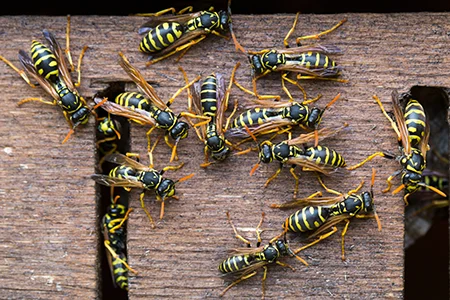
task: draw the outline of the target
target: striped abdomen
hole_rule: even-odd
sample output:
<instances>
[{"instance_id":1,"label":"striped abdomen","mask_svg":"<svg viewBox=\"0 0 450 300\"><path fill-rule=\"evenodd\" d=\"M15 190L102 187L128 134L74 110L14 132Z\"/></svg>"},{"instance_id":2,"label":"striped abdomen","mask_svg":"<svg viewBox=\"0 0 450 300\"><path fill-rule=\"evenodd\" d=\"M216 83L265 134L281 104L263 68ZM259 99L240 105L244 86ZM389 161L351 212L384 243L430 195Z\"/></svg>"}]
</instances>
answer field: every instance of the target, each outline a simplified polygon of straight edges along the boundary
<instances>
[{"instance_id":1,"label":"striped abdomen","mask_svg":"<svg viewBox=\"0 0 450 300\"><path fill-rule=\"evenodd\" d=\"M231 128L243 128L246 126L250 127L251 126L258 125L269 122L271 118L276 117L280 115L280 109L260 108L254 108L246 111L236 117L232 123Z\"/></svg>"},{"instance_id":2,"label":"striped abdomen","mask_svg":"<svg viewBox=\"0 0 450 300\"><path fill-rule=\"evenodd\" d=\"M284 229L287 225L287 230L293 232L303 232L312 231L318 228L324 224L328 218L330 214L329 208L320 206L307 206L292 214L288 217L283 225Z\"/></svg>"},{"instance_id":3,"label":"striped abdomen","mask_svg":"<svg viewBox=\"0 0 450 300\"><path fill-rule=\"evenodd\" d=\"M238 271L245 267L249 266L250 265L255 261L255 257L252 255L236 255L228 258L223 261L219 266L219 270L223 273L230 273Z\"/></svg>"},{"instance_id":4,"label":"striped abdomen","mask_svg":"<svg viewBox=\"0 0 450 300\"><path fill-rule=\"evenodd\" d=\"M183 27L181 24L174 22L166 22L156 26L156 27L150 30L143 38L140 43L139 50L145 53L154 53L163 50L171 45L182 36L184 32Z\"/></svg>"},{"instance_id":5,"label":"striped abdomen","mask_svg":"<svg viewBox=\"0 0 450 300\"><path fill-rule=\"evenodd\" d=\"M41 43L37 41L33 41L31 47L31 57L33 61L38 74L51 82L55 84L60 81L59 76L58 63L55 56L48 47Z\"/></svg>"},{"instance_id":6,"label":"striped abdomen","mask_svg":"<svg viewBox=\"0 0 450 300\"><path fill-rule=\"evenodd\" d=\"M118 258L113 258L112 256L112 275L114 279L115 284L120 288L124 290L128 290L128 270L126 266L124 265L122 261L127 262L127 259L124 253L116 253L118 254Z\"/></svg>"},{"instance_id":7,"label":"striped abdomen","mask_svg":"<svg viewBox=\"0 0 450 300\"><path fill-rule=\"evenodd\" d=\"M292 62L299 63L309 69L332 69L337 67L335 61L331 59L326 55L322 54L318 52L308 52L297 55L293 57L287 55L286 59L286 63Z\"/></svg>"},{"instance_id":8,"label":"striped abdomen","mask_svg":"<svg viewBox=\"0 0 450 300\"><path fill-rule=\"evenodd\" d=\"M421 104L416 100L410 99L406 106L404 115L405 121L408 131L409 137L409 141L412 147L417 146L420 142L424 135L426 123L426 116L423 108Z\"/></svg>"},{"instance_id":9,"label":"striped abdomen","mask_svg":"<svg viewBox=\"0 0 450 300\"><path fill-rule=\"evenodd\" d=\"M215 75L210 75L204 80L201 86L201 91L200 93L202 110L203 114L212 118L215 118L217 113L217 81Z\"/></svg>"},{"instance_id":10,"label":"striped abdomen","mask_svg":"<svg viewBox=\"0 0 450 300\"><path fill-rule=\"evenodd\" d=\"M436 188L442 191L444 191L449 188L448 187L449 183L448 178L440 176L432 175L426 175L421 178L423 178L423 182L428 186L431 186ZM429 190L426 186L424 189Z\"/></svg>"},{"instance_id":11,"label":"striped abdomen","mask_svg":"<svg viewBox=\"0 0 450 300\"><path fill-rule=\"evenodd\" d=\"M136 108L144 110L149 111L151 106L148 99L143 96L142 94L135 92L123 92L125 93L121 93L114 98L114 102L120 105L131 108Z\"/></svg>"},{"instance_id":12,"label":"striped abdomen","mask_svg":"<svg viewBox=\"0 0 450 300\"><path fill-rule=\"evenodd\" d=\"M110 177L121 178L129 179L132 178L136 178L136 174L137 175L135 170L129 167L125 166L118 166L110 170L109 175Z\"/></svg>"},{"instance_id":13,"label":"striped abdomen","mask_svg":"<svg viewBox=\"0 0 450 300\"><path fill-rule=\"evenodd\" d=\"M347 165L344 159L341 154L340 154L334 150L327 147L318 145L319 146L307 148L304 152L304 156L307 156L308 160L315 162L318 164L322 164L334 167L343 167Z\"/></svg>"}]
</instances>

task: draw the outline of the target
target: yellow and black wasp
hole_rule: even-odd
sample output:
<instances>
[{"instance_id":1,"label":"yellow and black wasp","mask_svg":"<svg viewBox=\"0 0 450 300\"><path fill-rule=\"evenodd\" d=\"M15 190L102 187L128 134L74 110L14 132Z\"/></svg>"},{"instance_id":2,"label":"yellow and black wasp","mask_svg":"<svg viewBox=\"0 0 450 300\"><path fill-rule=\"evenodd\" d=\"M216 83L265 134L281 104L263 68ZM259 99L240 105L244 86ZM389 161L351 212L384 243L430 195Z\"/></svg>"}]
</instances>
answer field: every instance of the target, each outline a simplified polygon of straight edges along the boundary
<instances>
[{"instance_id":1,"label":"yellow and black wasp","mask_svg":"<svg viewBox=\"0 0 450 300\"><path fill-rule=\"evenodd\" d=\"M251 170L250 175L253 175L260 163L270 163L274 161L279 161L279 168L266 182L264 186L267 187L270 182L280 173L284 165L291 165L290 172L295 180L294 198L297 195L299 183L299 178L295 171L295 166L300 166L303 171L314 171L322 174L329 175L339 170L345 171L346 162L343 156L335 150L325 146L319 145L307 147L301 147L298 145L304 145L317 138L315 132L311 132L306 134L301 134L297 137L292 139L291 138L277 143L273 143L269 140L265 140L258 145L259 159L258 163ZM317 134L321 138L330 137L342 131L349 125L345 123L344 125L335 129L329 128L325 128L319 129ZM252 135L251 131L247 132Z\"/></svg>"},{"instance_id":2,"label":"yellow and black wasp","mask_svg":"<svg viewBox=\"0 0 450 300\"><path fill-rule=\"evenodd\" d=\"M43 30L43 36L48 41L48 46L36 40L32 40L31 51L31 57L23 50L19 50L19 59L25 71L17 68L12 63L2 56L0 58L14 70L19 73L26 82L32 87L37 87L30 80L28 76L34 79L53 99L52 101L45 100L41 98L32 97L23 99L17 103L19 106L27 102L34 101L52 105L57 105L62 109L64 116L68 123L71 129L69 133L63 141L66 142L76 127L81 124L86 124L90 114L94 111L88 107L85 99L79 94L76 88L80 85L81 74L80 67L83 56L88 47L84 47L79 57L77 72L78 72L78 82L74 83L71 78L70 73L74 68L69 47L70 15L68 18L66 36L66 48L67 60L64 53L54 35L46 29Z\"/></svg>"},{"instance_id":3,"label":"yellow and black wasp","mask_svg":"<svg viewBox=\"0 0 450 300\"><path fill-rule=\"evenodd\" d=\"M428 143L430 132L424 109L418 101L411 98L406 99L404 109L402 107L400 103L400 98L396 89L392 93L392 101L394 112L395 122L386 112L379 98L374 95L373 97L380 107L383 113L390 123L397 135L401 155L397 156L384 152L377 152L369 156L361 162L355 165L348 167L349 170L353 170L361 166L375 157L380 156L390 159L394 159L398 160L402 168L387 178L388 187L382 191L387 193L391 188L393 178L401 174L402 184L392 192L395 194L405 188L404 201L408 205L408 196L415 192L421 187L426 187L444 197L446 197L445 193L423 182L422 178L422 174L426 167L426 154L429 147Z\"/></svg>"},{"instance_id":4,"label":"yellow and black wasp","mask_svg":"<svg viewBox=\"0 0 450 300\"><path fill-rule=\"evenodd\" d=\"M177 91L167 102L164 102L157 94L153 87L149 84L138 70L132 66L123 53L119 52L119 64L136 84L143 94L135 92L127 92L117 95L113 101L107 101L100 105L103 109L112 114L122 116L142 125L150 125L151 127L147 132L148 146L148 150L150 158L150 165L152 163L150 135L155 128L165 130L165 141L172 149L171 161L177 159L176 148L179 140L187 137L189 127L188 123L181 121L180 118L185 117L209 119L202 116L197 116L187 112L182 112L177 115L169 108L172 103L179 94L200 78L199 76L193 81ZM103 102L100 97L93 99L97 103ZM173 145L169 140L169 136L176 141Z\"/></svg>"},{"instance_id":5,"label":"yellow and black wasp","mask_svg":"<svg viewBox=\"0 0 450 300\"><path fill-rule=\"evenodd\" d=\"M116 197L108 207L106 212L102 219L101 229L102 229L104 241L104 245L106 249L108 263L109 265L114 286L124 290L128 290L128 271L131 271L136 274L138 273L128 265L126 254L125 255L126 247L125 223L132 209L127 209L124 205L116 203L118 197Z\"/></svg>"},{"instance_id":6,"label":"yellow and black wasp","mask_svg":"<svg viewBox=\"0 0 450 300\"><path fill-rule=\"evenodd\" d=\"M101 118L97 118L97 131L100 137L100 138L96 143L96 148L99 152L99 156L100 158L98 164L101 172L102 169L102 165L104 161L104 157L111 153L115 153L118 149L118 145L120 138L121 140L122 125L117 117L108 113L106 117Z\"/></svg>"},{"instance_id":7,"label":"yellow and black wasp","mask_svg":"<svg viewBox=\"0 0 450 300\"><path fill-rule=\"evenodd\" d=\"M162 60L178 52L182 52L178 60L180 59L189 48L206 38L207 35L212 34L228 39L225 35L229 30L234 39L231 22L231 10L230 8L231 0L229 0L227 11L222 10L215 12L212 6L209 10L192 12L193 7L189 6L181 10L177 14L174 8L169 8L156 13L146 14L139 14L137 15L150 17L150 19L139 28L138 33L144 36L141 41L139 47L139 51L153 55L146 65L150 65ZM171 11L172 15L165 15Z\"/></svg>"},{"instance_id":8,"label":"yellow and black wasp","mask_svg":"<svg viewBox=\"0 0 450 300\"><path fill-rule=\"evenodd\" d=\"M284 44L287 49L266 49L258 51L246 51L251 66L253 90L255 95L260 96L257 92L256 81L260 78L272 72L280 72L281 74L283 89L291 99L290 93L285 87L284 80L295 82L287 77L290 73L297 73L297 79L313 79L328 80L342 82L347 82L347 80L339 78L342 73L343 68L328 56L330 54L341 54L342 50L336 46L332 45L321 45L317 44L301 46L301 41L307 39L316 39L335 30L348 20L344 19L331 28L320 33L312 35L299 37L296 40L298 47L289 47L288 39L294 30L298 19L299 13L297 14L292 27L284 39Z\"/></svg>"},{"instance_id":9,"label":"yellow and black wasp","mask_svg":"<svg viewBox=\"0 0 450 300\"><path fill-rule=\"evenodd\" d=\"M225 276L230 276L236 279L221 292L220 296L222 296L231 288L237 284L256 275L258 270L262 268L265 271L262 279L262 299L265 295L265 281L267 277L267 266L273 264L277 264L284 267L288 267L295 270L292 266L280 261L279 259L286 256L291 256L295 257L304 264L309 265L306 261L294 254L285 238L283 239L272 239L267 245L261 245L260 228L264 219L264 212L262 215L260 222L256 228L257 244L255 248L251 248L251 243L239 234L231 220L228 211L227 214L228 220L235 234L235 237L247 244L248 247L239 248L234 250L231 256L228 257L220 263L218 269Z\"/></svg>"},{"instance_id":10,"label":"yellow and black wasp","mask_svg":"<svg viewBox=\"0 0 450 300\"><path fill-rule=\"evenodd\" d=\"M129 156L119 153L113 153L106 156L104 160L119 165L111 170L108 175L104 174L95 174L90 177L99 184L110 186L111 188L118 187L122 187L128 191L133 188L137 188L144 189L140 195L140 202L142 207L149 219L153 227L155 227L153 219L145 206L144 201L145 192L148 190L153 190L156 196L156 200L161 203L160 219L162 219L164 214L164 204L166 199L170 197L177 199L179 198L175 194L175 185L192 177L195 174L191 174L176 181L163 177L164 173L169 170L176 170L182 167L183 163L177 166L167 166L160 171L155 170L152 165L148 167L135 160L130 157L133 154L127 155Z\"/></svg>"},{"instance_id":11,"label":"yellow and black wasp","mask_svg":"<svg viewBox=\"0 0 450 300\"><path fill-rule=\"evenodd\" d=\"M188 89L189 99L189 106L195 115L202 115L211 119L208 123L200 125L200 134L195 127L200 140L204 142L205 146L204 150L205 162L201 164L201 167L206 167L212 163L208 160L209 153L215 161L223 161L229 156L234 146L225 138L225 133L229 122L224 122L226 118L225 113L228 107L229 94L234 76L239 62L232 71L230 82L228 87L226 87L223 75L219 73L213 73L206 77L202 83L197 82ZM184 75L186 83L188 81L187 74L180 68Z\"/></svg>"},{"instance_id":12,"label":"yellow and black wasp","mask_svg":"<svg viewBox=\"0 0 450 300\"><path fill-rule=\"evenodd\" d=\"M357 195L355 194L363 187L364 181L355 189L350 191L346 195L328 188L320 181L322 185L327 191L339 195L335 197L322 197L321 192L315 193L306 198L297 199L281 204L272 204L271 208L289 208L301 206L303 208L288 216L282 226L284 235L286 232L299 233L310 233L309 238L318 237L316 240L294 251L295 254L318 243L322 240L328 237L337 231L335 225L342 222L346 223L342 233L342 260L345 260L345 255L344 240L351 218L376 218L379 231L381 231L381 224L375 210L373 195L373 188L375 177L375 169L373 169L370 190ZM323 232L331 228L331 231L325 233Z\"/></svg>"},{"instance_id":13,"label":"yellow and black wasp","mask_svg":"<svg viewBox=\"0 0 450 300\"><path fill-rule=\"evenodd\" d=\"M340 92L323 109L308 106L308 104L317 100L317 98L301 102L293 101L282 101L252 100L253 104L249 105L247 109L236 117L230 124L229 136L248 137L248 130L255 136L277 132L295 126L299 126L307 132L313 130L317 131L318 126L322 120L323 113L335 102L340 98ZM254 95L251 91L247 90L235 82L239 88L248 93ZM318 143L316 135L316 143Z\"/></svg>"}]
</instances>

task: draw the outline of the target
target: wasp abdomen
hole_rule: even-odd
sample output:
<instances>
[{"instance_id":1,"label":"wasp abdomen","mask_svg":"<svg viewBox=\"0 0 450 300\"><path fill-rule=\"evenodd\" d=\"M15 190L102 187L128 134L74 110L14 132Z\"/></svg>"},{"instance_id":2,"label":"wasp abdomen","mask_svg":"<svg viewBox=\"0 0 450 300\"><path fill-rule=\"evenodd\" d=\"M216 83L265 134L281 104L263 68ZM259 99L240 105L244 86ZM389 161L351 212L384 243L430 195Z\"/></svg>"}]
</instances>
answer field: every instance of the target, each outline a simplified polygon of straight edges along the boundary
<instances>
[{"instance_id":1,"label":"wasp abdomen","mask_svg":"<svg viewBox=\"0 0 450 300\"><path fill-rule=\"evenodd\" d=\"M318 228L323 225L328 218L330 214L329 208L320 206L307 206L297 211L287 218L285 223L283 227L288 226L284 228L292 232L306 232L314 230Z\"/></svg>"},{"instance_id":2,"label":"wasp abdomen","mask_svg":"<svg viewBox=\"0 0 450 300\"><path fill-rule=\"evenodd\" d=\"M304 155L307 156L310 161L314 161L318 164L324 164L335 167L343 167L347 165L344 159L341 154L340 154L334 150L327 147L318 145L319 146L307 148L304 152Z\"/></svg>"},{"instance_id":3,"label":"wasp abdomen","mask_svg":"<svg viewBox=\"0 0 450 300\"><path fill-rule=\"evenodd\" d=\"M143 38L139 46L139 50L145 53L154 53L163 50L171 45L182 36L184 32L183 27L181 24L174 22L166 22L158 25L147 33Z\"/></svg>"},{"instance_id":4,"label":"wasp abdomen","mask_svg":"<svg viewBox=\"0 0 450 300\"><path fill-rule=\"evenodd\" d=\"M420 142L424 135L426 123L426 118L424 110L421 104L416 100L410 99L406 106L404 116L409 135L409 140L412 147L417 146Z\"/></svg>"},{"instance_id":5,"label":"wasp abdomen","mask_svg":"<svg viewBox=\"0 0 450 300\"><path fill-rule=\"evenodd\" d=\"M125 93L121 93L114 98L114 102L120 105L131 108L136 108L144 110L149 111L151 105L148 99L141 94L136 92L123 92Z\"/></svg>"}]
</instances>

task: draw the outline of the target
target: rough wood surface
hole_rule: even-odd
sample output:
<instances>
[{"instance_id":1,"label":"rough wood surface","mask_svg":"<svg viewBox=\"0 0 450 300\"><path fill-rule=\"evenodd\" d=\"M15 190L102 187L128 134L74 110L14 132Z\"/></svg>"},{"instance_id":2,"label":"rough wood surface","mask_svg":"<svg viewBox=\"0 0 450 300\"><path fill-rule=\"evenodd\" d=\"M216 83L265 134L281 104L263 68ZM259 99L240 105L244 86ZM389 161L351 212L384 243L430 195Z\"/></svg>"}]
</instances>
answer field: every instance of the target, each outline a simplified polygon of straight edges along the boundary
<instances>
[{"instance_id":1,"label":"rough wood surface","mask_svg":"<svg viewBox=\"0 0 450 300\"><path fill-rule=\"evenodd\" d=\"M95 187L89 176L95 172L94 118L65 144L60 144L69 129L59 108L31 102L17 108L17 102L26 97L50 97L41 89L32 89L9 67L0 62L0 115L0 209L1 213L0 238L2 263L0 269L0 298L66 299L95 299L97 295L97 262L98 240ZM139 207L137 190L131 194L131 205L136 208L128 223L128 242L129 264L140 273L130 278L130 299L185 298L216 298L226 285L217 268L229 249L242 246L227 223L225 212L229 211L237 228L256 227L262 212L266 213L263 238L268 238L279 232L282 222L292 212L270 209L269 204L288 200L292 195L294 181L287 168L265 189L263 183L277 168L277 164L263 165L251 178L248 174L257 159L255 154L231 157L223 163L204 169L198 167L203 160L203 147L193 132L179 144L179 158L187 164L180 170L166 175L174 180L193 172L196 176L178 185L177 193L180 199L167 201L165 218L152 230L144 213ZM315 33L330 27L346 16L349 21L335 32L323 37L320 42L340 46L345 54L334 57L345 69L344 75L350 83L310 81L303 84L309 95L323 94L317 105L322 107L339 92L343 95L324 115L323 127L349 122L351 130L327 141L327 145L340 151L352 165L376 150L396 150L395 135L371 97L376 93L390 110L390 93L393 88L406 92L412 85L449 86L449 13L419 13L414 14L369 14L301 15L294 36ZM397 162L378 158L344 178L326 178L327 185L343 192L355 188L363 178L368 189L371 167L377 168L377 178L374 189L377 211L384 227L379 233L374 220L356 220L351 222L346 238L347 261L342 262L340 256L340 238L339 233L300 254L311 264L307 268L294 259L285 260L296 268L296 272L277 266L269 267L266 294L267 298L378 298L403 298L403 201L401 197L381 193L387 177L400 167ZM140 69L162 98L167 99L184 83L177 65L186 69L190 78L221 71L228 79L235 62L240 61L242 65L237 73L237 81L250 87L250 71L246 58L234 50L232 42L211 36L188 51L178 64L173 57L147 68L143 66L147 57L138 51L138 28L145 20L139 17L72 16L71 51L76 60L84 44L90 47L83 59L81 93L89 98L115 81L128 81L127 90L137 89L117 63L117 53L122 50L134 65ZM13 17L2 16L0 20L0 54L18 65L17 50L29 50L31 39L43 40L41 32L45 27L53 32L64 46L66 17L21 16ZM284 15L233 15L235 33L246 49L282 48L282 41L294 18L294 14ZM261 294L261 273L227 291L226 298L259 298ZM132 124L132 149L146 159L145 128ZM279 77L276 73L260 80L258 86L261 93L282 94ZM302 173L300 195L307 195L321 188L313 176ZM155 167L161 168L169 164L169 149L162 144L154 150ZM176 113L186 109L187 93L182 93L171 106ZM235 87L230 98L245 103L250 98ZM154 216L158 215L159 207L148 192L147 204ZM243 234L254 242L250 231ZM292 240L293 248L299 245L299 240Z\"/></svg>"}]
</instances>

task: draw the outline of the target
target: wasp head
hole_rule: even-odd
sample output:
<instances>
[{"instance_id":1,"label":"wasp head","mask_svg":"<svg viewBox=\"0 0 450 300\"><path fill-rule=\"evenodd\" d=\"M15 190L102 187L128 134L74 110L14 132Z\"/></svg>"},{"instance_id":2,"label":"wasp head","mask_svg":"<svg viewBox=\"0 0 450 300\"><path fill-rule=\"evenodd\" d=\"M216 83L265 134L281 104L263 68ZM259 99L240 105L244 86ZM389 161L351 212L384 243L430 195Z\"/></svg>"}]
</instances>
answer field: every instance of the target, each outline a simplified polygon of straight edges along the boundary
<instances>
[{"instance_id":1,"label":"wasp head","mask_svg":"<svg viewBox=\"0 0 450 300\"><path fill-rule=\"evenodd\" d=\"M271 163L274 157L272 149L272 143L269 141L265 141L261 143L259 147L259 157L260 161L264 163Z\"/></svg>"},{"instance_id":2,"label":"wasp head","mask_svg":"<svg viewBox=\"0 0 450 300\"><path fill-rule=\"evenodd\" d=\"M418 173L414 172L406 171L402 176L402 182L404 185L407 192L410 193L414 192L419 188L419 184L422 180L422 175Z\"/></svg>"},{"instance_id":3,"label":"wasp head","mask_svg":"<svg viewBox=\"0 0 450 300\"><path fill-rule=\"evenodd\" d=\"M185 138L188 136L188 132L189 126L186 122L181 121L179 122L178 122L171 128L169 132L171 137L176 140Z\"/></svg>"},{"instance_id":4,"label":"wasp head","mask_svg":"<svg viewBox=\"0 0 450 300\"><path fill-rule=\"evenodd\" d=\"M156 195L159 200L163 201L166 199L165 198L173 196L175 193L175 183L173 180L167 179L163 179L156 189L155 191Z\"/></svg>"}]
</instances>

